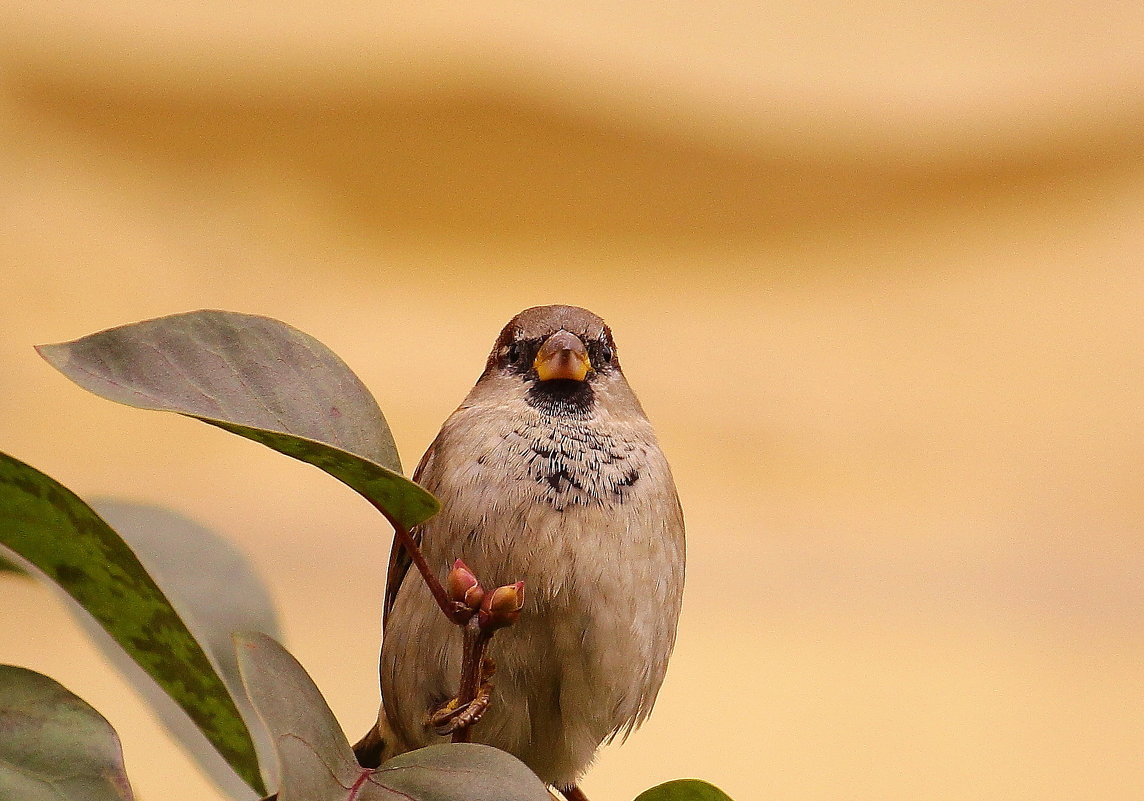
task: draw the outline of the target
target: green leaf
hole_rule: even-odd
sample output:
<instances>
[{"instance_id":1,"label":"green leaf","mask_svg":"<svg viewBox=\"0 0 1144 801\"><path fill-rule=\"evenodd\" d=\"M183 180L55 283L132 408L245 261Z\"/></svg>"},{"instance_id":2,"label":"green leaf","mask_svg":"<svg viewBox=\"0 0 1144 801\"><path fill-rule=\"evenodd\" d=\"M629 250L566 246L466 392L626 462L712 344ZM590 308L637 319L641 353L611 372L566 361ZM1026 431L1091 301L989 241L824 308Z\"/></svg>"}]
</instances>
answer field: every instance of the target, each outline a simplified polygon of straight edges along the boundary
<instances>
[{"instance_id":1,"label":"green leaf","mask_svg":"<svg viewBox=\"0 0 1144 801\"><path fill-rule=\"evenodd\" d=\"M638 796L634 801L732 801L729 797L718 788L707 782L695 779L680 779L664 783L645 791Z\"/></svg>"},{"instance_id":2,"label":"green leaf","mask_svg":"<svg viewBox=\"0 0 1144 801\"><path fill-rule=\"evenodd\" d=\"M268 785L277 782L266 770L276 763L269 743L242 686L232 639L233 632L257 630L278 637L279 623L268 591L246 558L232 543L198 523L165 508L97 497L89 504L123 539L159 586L209 658L230 692L255 741L262 775ZM228 798L254 798L253 793L177 704L75 602L70 604L79 622L106 657L138 691L173 736Z\"/></svg>"},{"instance_id":3,"label":"green leaf","mask_svg":"<svg viewBox=\"0 0 1144 801\"><path fill-rule=\"evenodd\" d=\"M250 698L271 733L279 758L281 782L278 801L391 801L397 797L406 801L552 801L543 783L516 758L493 747L474 744L452 744L433 746L404 754L371 771L358 765L349 744L321 694L299 663L271 638L259 633L235 637L240 667Z\"/></svg>"},{"instance_id":4,"label":"green leaf","mask_svg":"<svg viewBox=\"0 0 1144 801\"><path fill-rule=\"evenodd\" d=\"M71 342L37 347L42 356L74 382L98 395L133 407L177 412L217 426L314 465L349 485L382 511L393 522L410 528L434 515L439 507L436 498L403 476L392 436L375 399L342 360L317 340L275 319L206 309L113 328Z\"/></svg>"},{"instance_id":5,"label":"green leaf","mask_svg":"<svg viewBox=\"0 0 1144 801\"><path fill-rule=\"evenodd\" d=\"M20 567L0 553L0 573L9 573L17 575L25 576L28 574Z\"/></svg>"},{"instance_id":6,"label":"green leaf","mask_svg":"<svg viewBox=\"0 0 1144 801\"><path fill-rule=\"evenodd\" d=\"M119 739L113 728L95 709L50 678L21 667L0 664L0 778L0 798L23 801L131 801L133 797L124 769Z\"/></svg>"},{"instance_id":7,"label":"green leaf","mask_svg":"<svg viewBox=\"0 0 1144 801\"><path fill-rule=\"evenodd\" d=\"M227 689L197 641L129 547L88 505L60 483L10 456L0 453L0 541L39 569L79 603L188 714L227 761L254 790L264 791L252 739Z\"/></svg>"}]
</instances>

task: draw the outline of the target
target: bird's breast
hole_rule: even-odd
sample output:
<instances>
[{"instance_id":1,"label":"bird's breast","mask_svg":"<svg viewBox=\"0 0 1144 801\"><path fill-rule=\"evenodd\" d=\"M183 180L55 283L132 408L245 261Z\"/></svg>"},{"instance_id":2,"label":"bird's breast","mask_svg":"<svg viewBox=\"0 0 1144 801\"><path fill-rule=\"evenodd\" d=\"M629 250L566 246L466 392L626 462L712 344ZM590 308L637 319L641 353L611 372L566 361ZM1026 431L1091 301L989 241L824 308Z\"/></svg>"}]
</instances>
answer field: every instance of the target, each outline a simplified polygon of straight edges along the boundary
<instances>
[{"instance_id":1,"label":"bird's breast","mask_svg":"<svg viewBox=\"0 0 1144 801\"><path fill-rule=\"evenodd\" d=\"M427 548L442 547L440 558L450 564L459 555L489 584L526 580L526 595L554 597L569 588L570 573L589 570L601 559L660 557L663 521L673 518L677 504L669 470L645 419L623 422L597 418L571 419L524 413L506 422L505 416L466 410L451 420L465 435L450 425L439 439L440 450L427 472L432 479L427 487L442 500L442 512L425 526Z\"/></svg>"},{"instance_id":2,"label":"bird's breast","mask_svg":"<svg viewBox=\"0 0 1144 801\"><path fill-rule=\"evenodd\" d=\"M623 504L626 496L641 478L642 468L641 462L646 456L646 449L641 442L621 437L615 432L581 423L569 422L546 425L535 424L518 426L506 438L507 457L516 461L514 474L518 481L532 482L537 492L538 500L560 512L575 506L605 507Z\"/></svg>"}]
</instances>

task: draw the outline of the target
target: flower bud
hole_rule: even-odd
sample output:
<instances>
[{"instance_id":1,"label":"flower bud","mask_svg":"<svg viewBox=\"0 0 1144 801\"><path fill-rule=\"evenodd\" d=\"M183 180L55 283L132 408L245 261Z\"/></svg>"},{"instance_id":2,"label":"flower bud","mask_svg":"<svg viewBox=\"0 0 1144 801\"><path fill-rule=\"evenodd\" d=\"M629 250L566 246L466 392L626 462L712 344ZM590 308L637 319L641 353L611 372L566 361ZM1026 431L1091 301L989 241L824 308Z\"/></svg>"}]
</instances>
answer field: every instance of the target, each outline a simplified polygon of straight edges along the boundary
<instances>
[{"instance_id":1,"label":"flower bud","mask_svg":"<svg viewBox=\"0 0 1144 801\"><path fill-rule=\"evenodd\" d=\"M524 582L518 582L514 584L498 587L490 593L486 594L480 609L479 622L482 629L489 631L512 625L519 617L524 601Z\"/></svg>"},{"instance_id":2,"label":"flower bud","mask_svg":"<svg viewBox=\"0 0 1144 801\"><path fill-rule=\"evenodd\" d=\"M449 573L446 580L446 587L450 599L457 603L463 604L470 609L475 610L479 608L485 594L475 575L462 560L457 559Z\"/></svg>"}]
</instances>

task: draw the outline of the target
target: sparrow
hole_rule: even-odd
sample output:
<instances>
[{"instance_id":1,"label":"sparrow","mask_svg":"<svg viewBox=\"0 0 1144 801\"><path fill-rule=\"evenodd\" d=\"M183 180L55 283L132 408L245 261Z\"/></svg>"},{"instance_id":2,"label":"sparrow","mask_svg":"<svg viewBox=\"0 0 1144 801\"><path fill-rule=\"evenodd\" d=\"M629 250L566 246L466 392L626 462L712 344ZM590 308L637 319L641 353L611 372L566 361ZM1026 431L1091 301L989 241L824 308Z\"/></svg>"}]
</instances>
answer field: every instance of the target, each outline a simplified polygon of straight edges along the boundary
<instances>
[{"instance_id":1,"label":"sparrow","mask_svg":"<svg viewBox=\"0 0 1144 801\"><path fill-rule=\"evenodd\" d=\"M442 581L459 557L488 588L524 581L524 606L515 625L499 631L489 646L496 668L490 706L471 731L472 740L508 751L568 798L585 798L576 785L602 743L625 737L650 715L674 645L685 574L684 520L671 471L643 409L625 379L611 331L601 318L580 307L555 305L526 309L504 326L473 389L445 422L412 477L441 501L441 512L411 532ZM429 722L430 714L456 696L461 666L461 634L443 614L401 545L395 539L387 578L380 663L382 702L378 723L354 749L368 768L402 752L445 741Z\"/></svg>"}]
</instances>

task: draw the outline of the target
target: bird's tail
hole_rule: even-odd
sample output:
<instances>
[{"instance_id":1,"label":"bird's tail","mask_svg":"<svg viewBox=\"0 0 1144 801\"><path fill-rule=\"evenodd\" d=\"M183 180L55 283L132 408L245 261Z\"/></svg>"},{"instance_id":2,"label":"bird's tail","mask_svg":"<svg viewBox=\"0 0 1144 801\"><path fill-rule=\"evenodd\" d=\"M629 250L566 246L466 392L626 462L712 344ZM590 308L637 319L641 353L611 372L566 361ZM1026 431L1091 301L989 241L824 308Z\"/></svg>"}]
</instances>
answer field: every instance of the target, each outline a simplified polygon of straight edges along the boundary
<instances>
[{"instance_id":1,"label":"bird's tail","mask_svg":"<svg viewBox=\"0 0 1144 801\"><path fill-rule=\"evenodd\" d=\"M352 747L360 766L367 768L376 768L389 759L409 749L402 742L390 725L383 706L379 711L377 723Z\"/></svg>"}]
</instances>

